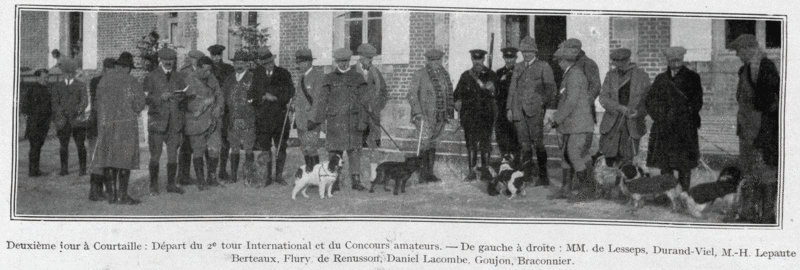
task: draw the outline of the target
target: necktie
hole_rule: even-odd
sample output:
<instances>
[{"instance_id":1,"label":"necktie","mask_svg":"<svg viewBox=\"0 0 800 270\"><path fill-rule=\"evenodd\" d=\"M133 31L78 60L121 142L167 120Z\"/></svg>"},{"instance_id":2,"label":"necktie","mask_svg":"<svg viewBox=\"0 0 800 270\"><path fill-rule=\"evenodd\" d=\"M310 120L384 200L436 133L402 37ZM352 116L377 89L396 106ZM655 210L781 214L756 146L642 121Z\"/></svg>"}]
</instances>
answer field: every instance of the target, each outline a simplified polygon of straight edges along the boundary
<instances>
[{"instance_id":1,"label":"necktie","mask_svg":"<svg viewBox=\"0 0 800 270\"><path fill-rule=\"evenodd\" d=\"M305 96L309 102L309 105L313 105L313 100L304 83L305 76L304 74L301 78L301 88Z\"/></svg>"},{"instance_id":2,"label":"necktie","mask_svg":"<svg viewBox=\"0 0 800 270\"><path fill-rule=\"evenodd\" d=\"M167 72L166 75L167 81L169 81L171 76L171 72Z\"/></svg>"}]
</instances>

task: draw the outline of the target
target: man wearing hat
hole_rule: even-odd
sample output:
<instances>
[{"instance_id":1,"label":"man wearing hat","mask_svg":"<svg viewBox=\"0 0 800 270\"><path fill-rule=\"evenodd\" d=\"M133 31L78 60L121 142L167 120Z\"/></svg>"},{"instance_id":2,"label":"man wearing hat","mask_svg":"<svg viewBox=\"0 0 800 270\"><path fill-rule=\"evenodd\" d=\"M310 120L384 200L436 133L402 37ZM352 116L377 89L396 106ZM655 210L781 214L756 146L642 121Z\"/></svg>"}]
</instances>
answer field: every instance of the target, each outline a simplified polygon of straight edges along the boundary
<instances>
[{"instance_id":1,"label":"man wearing hat","mask_svg":"<svg viewBox=\"0 0 800 270\"><path fill-rule=\"evenodd\" d=\"M739 105L737 116L737 134L739 138L740 151L739 160L740 167L746 172L750 172L757 159L758 149L761 149L765 163L777 167L778 157L778 99L780 88L780 78L778 70L774 62L770 60L759 46L755 36L748 33L740 36L731 43L730 47L735 50L743 65L739 70L739 82L737 88L737 101Z\"/></svg>"},{"instance_id":2,"label":"man wearing hat","mask_svg":"<svg viewBox=\"0 0 800 270\"><path fill-rule=\"evenodd\" d=\"M245 170L246 185L252 180L255 159L253 150L255 141L255 110L248 96L252 82L253 73L247 70L248 60L247 53L243 51L237 51L233 60L235 72L231 74L224 80L223 87L227 112L223 116L229 124L227 127L227 138L230 145L231 175L227 182L234 183L238 181L238 167L240 159L240 148L243 148L245 152L245 162L243 167ZM224 157L227 153L223 150L220 155Z\"/></svg>"},{"instance_id":3,"label":"man wearing hat","mask_svg":"<svg viewBox=\"0 0 800 270\"><path fill-rule=\"evenodd\" d=\"M522 147L521 164L527 161L532 161L534 151L536 152L538 167L538 180L536 185L549 185L547 169L547 154L543 140L543 130L546 105L555 97L556 86L552 69L547 62L536 58L537 46L533 38L527 36L521 40L519 48L523 55L524 61L516 65L511 81L507 103L506 116L515 123L519 142ZM528 175L532 175L532 171L528 171Z\"/></svg>"},{"instance_id":4,"label":"man wearing hat","mask_svg":"<svg viewBox=\"0 0 800 270\"><path fill-rule=\"evenodd\" d=\"M310 172L316 164L320 162L318 151L320 147L320 127L309 128L308 121L315 117L314 106L318 101L318 96L321 89L324 73L319 69L315 69L312 64L314 59L310 49L304 48L296 51L295 58L298 70L301 74L300 78L296 87L300 91L296 91L293 101L292 106L295 116L295 123L302 150L307 171Z\"/></svg>"},{"instance_id":5,"label":"man wearing hat","mask_svg":"<svg viewBox=\"0 0 800 270\"><path fill-rule=\"evenodd\" d=\"M650 132L648 148L647 166L661 169L662 174L671 174L676 170L679 174L679 182L683 190L688 190L690 186L690 171L698 165L699 153L698 131L701 121L699 113L703 105L703 92L700 75L684 66L683 58L687 50L682 47L671 47L663 50L668 66L666 71L657 75L645 100L645 107L647 112L653 120Z\"/></svg>"},{"instance_id":6,"label":"man wearing hat","mask_svg":"<svg viewBox=\"0 0 800 270\"><path fill-rule=\"evenodd\" d=\"M495 133L496 139L501 155L512 154L516 155L515 166L519 159L518 152L520 147L514 125L505 113L507 108L506 103L509 93L509 89L514 69L516 65L518 49L513 47L507 47L501 49L502 54L505 65L496 71L498 79L496 85L496 93L495 100L498 112L495 128Z\"/></svg>"},{"instance_id":7,"label":"man wearing hat","mask_svg":"<svg viewBox=\"0 0 800 270\"><path fill-rule=\"evenodd\" d=\"M271 170L273 159L271 152L271 147L276 146L276 152L274 156L275 170L275 182L282 185L287 185L282 175L286 157L286 150L291 121L287 121L288 114L287 105L295 94L294 83L288 70L275 65L274 55L267 49L260 59L263 64L254 70L253 79L251 86L251 97L256 110L257 117L255 122L256 134L255 149L262 151L259 155L257 161L261 176L265 178L264 186L272 184Z\"/></svg>"},{"instance_id":8,"label":"man wearing hat","mask_svg":"<svg viewBox=\"0 0 800 270\"><path fill-rule=\"evenodd\" d=\"M186 119L184 134L188 136L192 151L192 161L197 180L197 186L200 191L205 190L209 187L221 186L216 179L216 170L220 157L222 111L225 103L223 94L212 73L213 61L208 57L203 56L197 62L196 71L190 73L186 80L188 87L186 95L189 99L187 104Z\"/></svg>"},{"instance_id":9,"label":"man wearing hat","mask_svg":"<svg viewBox=\"0 0 800 270\"><path fill-rule=\"evenodd\" d=\"M494 103L495 85L497 78L496 74L483 64L487 52L480 49L475 49L470 51L473 67L462 73L455 88L454 94L455 108L459 113L461 124L464 130L466 144L469 154L469 172L466 181L476 180L475 170L479 156L483 167L489 166L488 162L491 151L491 137L497 108Z\"/></svg>"},{"instance_id":10,"label":"man wearing hat","mask_svg":"<svg viewBox=\"0 0 800 270\"><path fill-rule=\"evenodd\" d=\"M423 161L424 168L419 174L419 183L442 181L433 172L437 145L443 138L445 126L454 116L453 86L448 72L442 65L443 52L437 49L431 49L424 53L427 60L426 65L413 73L407 96L411 109L411 120L421 134L420 151L420 156Z\"/></svg>"},{"instance_id":11,"label":"man wearing hat","mask_svg":"<svg viewBox=\"0 0 800 270\"><path fill-rule=\"evenodd\" d=\"M361 169L360 164L361 150L363 143L363 132L369 127L369 116L366 108L368 93L372 91L362 75L349 65L352 54L351 50L342 48L334 51L333 56L336 62L336 67L334 71L325 75L319 93L318 101L314 101L314 109L315 115L312 120L308 120L308 129L314 129L321 123L327 121L326 138L326 147L330 155L336 154L341 156L346 150L348 158L348 168L351 178L352 189L362 191L366 189L360 182ZM338 190L338 178L334 184L333 190Z\"/></svg>"},{"instance_id":12,"label":"man wearing hat","mask_svg":"<svg viewBox=\"0 0 800 270\"><path fill-rule=\"evenodd\" d=\"M370 149L369 159L370 163L370 174L369 181L374 180L379 160L377 149L380 145L382 132L380 122L381 116L381 112L384 108L388 99L388 88L380 70L372 64L373 57L377 55L377 49L369 43L363 43L356 49L360 57L358 63L355 68L358 73L362 75L370 87L367 96L368 101L365 105L369 108L370 125L364 134L364 146Z\"/></svg>"},{"instance_id":13,"label":"man wearing hat","mask_svg":"<svg viewBox=\"0 0 800 270\"><path fill-rule=\"evenodd\" d=\"M624 48L611 51L610 58L614 69L607 72L600 95L600 103L606 110L600 125L600 149L607 161L607 165L622 164L631 161L638 152L640 139L647 132L645 124L646 111L644 101L651 84L649 75L635 64L630 62L631 50Z\"/></svg>"},{"instance_id":14,"label":"man wearing hat","mask_svg":"<svg viewBox=\"0 0 800 270\"><path fill-rule=\"evenodd\" d=\"M40 166L41 150L46 140L50 129L52 112L53 107L51 101L51 85L48 81L49 75L48 69L41 68L35 71L34 74L38 81L27 88L20 105L20 111L25 117L26 124L25 129L25 138L29 141L30 145L28 158L29 162L29 178L38 177L50 175L40 170Z\"/></svg>"},{"instance_id":15,"label":"man wearing hat","mask_svg":"<svg viewBox=\"0 0 800 270\"><path fill-rule=\"evenodd\" d=\"M575 66L577 68L581 69L587 77L589 84L589 97L591 105L591 110L593 121L597 124L597 119L595 105L595 101L600 93L601 89L601 85L599 69L595 61L588 57L582 49L582 42L578 39L574 38L570 38L560 44L559 47L564 47L577 49L579 51ZM594 136L588 136L586 143L587 144L586 148L587 154L591 147L594 137Z\"/></svg>"},{"instance_id":16,"label":"man wearing hat","mask_svg":"<svg viewBox=\"0 0 800 270\"><path fill-rule=\"evenodd\" d=\"M563 153L562 164L563 179L562 188L550 198L569 198L584 199L589 194L582 192L574 195L570 192L575 185L569 172L574 172L580 184L590 183L590 172L586 167L590 159L586 147L586 136L591 136L594 129L594 122L592 118L588 87L588 81L587 77L580 68L576 66L579 50L574 48L561 47L555 52L554 56L558 61L560 68L565 72L563 77L558 109L553 115L553 126L561 136L561 146Z\"/></svg>"},{"instance_id":17,"label":"man wearing hat","mask_svg":"<svg viewBox=\"0 0 800 270\"><path fill-rule=\"evenodd\" d=\"M194 182L191 178L190 175L192 163L191 161L192 157L192 151L188 135L184 135L182 141L180 148L179 165L179 170L178 180L181 185L190 185ZM187 77L197 70L197 62L200 58L205 56L205 54L197 49L189 51L185 60L186 64L179 70ZM181 103L178 109L185 111L185 103ZM215 77L215 83L220 83L216 79Z\"/></svg>"},{"instance_id":18,"label":"man wearing hat","mask_svg":"<svg viewBox=\"0 0 800 270\"><path fill-rule=\"evenodd\" d=\"M77 67L74 61L68 59L63 61L60 67L63 73L64 79L54 84L52 92L53 119L60 145L59 151L61 164L61 169L59 175L63 176L69 174L68 170L69 146L70 137L74 139L77 148L79 161L80 171L79 175L86 175L87 155L86 148L84 143L86 136L86 122L79 119L81 115L87 107L88 101L86 85L75 77Z\"/></svg>"},{"instance_id":19,"label":"man wearing hat","mask_svg":"<svg viewBox=\"0 0 800 270\"><path fill-rule=\"evenodd\" d=\"M179 103L186 97L182 91L186 86L185 79L186 73L176 71L176 52L168 48L163 48L158 51L159 66L144 76L143 89L147 96L146 101L148 108L148 139L150 158L148 167L150 176L150 195L159 195L158 177L159 171L159 161L161 157L163 145L166 145L167 165L167 181L166 192L183 194L183 190L176 185L176 176L178 168L178 149L183 140L183 129L185 121L184 112L180 110ZM188 160L181 169L190 169ZM188 179L188 170L186 176Z\"/></svg>"},{"instance_id":20,"label":"man wearing hat","mask_svg":"<svg viewBox=\"0 0 800 270\"><path fill-rule=\"evenodd\" d=\"M225 79L229 78L235 71L233 66L223 62L222 54L226 47L222 45L216 44L208 47L209 54L214 63L212 71L219 84L222 85ZM220 161L219 168L219 179L223 180L227 180L229 176L226 169L228 158L228 153L230 148L227 136L228 126L229 125L227 117L223 117L222 122L221 136L222 140ZM223 111L223 115L226 115L228 111L226 107ZM227 88L222 87L223 93ZM228 93L224 93L226 97Z\"/></svg>"},{"instance_id":21,"label":"man wearing hat","mask_svg":"<svg viewBox=\"0 0 800 270\"><path fill-rule=\"evenodd\" d=\"M124 51L116 61L116 70L105 74L99 83L97 92L98 124L98 137L96 147L93 151L92 166L93 173L102 172L109 188L108 197L109 203L132 205L140 204L139 200L131 198L127 192L129 184L131 171L139 169L139 158L138 119L140 112L144 109L146 101L142 86L137 78L129 74L134 67L132 54Z\"/></svg>"}]
</instances>

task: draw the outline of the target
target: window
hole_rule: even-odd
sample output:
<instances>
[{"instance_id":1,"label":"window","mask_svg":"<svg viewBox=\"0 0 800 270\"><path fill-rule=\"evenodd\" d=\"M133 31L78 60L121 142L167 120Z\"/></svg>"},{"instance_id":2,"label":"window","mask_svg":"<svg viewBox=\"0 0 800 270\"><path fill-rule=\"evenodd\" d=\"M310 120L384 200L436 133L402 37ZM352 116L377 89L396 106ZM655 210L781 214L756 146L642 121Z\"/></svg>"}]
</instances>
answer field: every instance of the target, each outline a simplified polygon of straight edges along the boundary
<instances>
[{"instance_id":1,"label":"window","mask_svg":"<svg viewBox=\"0 0 800 270\"><path fill-rule=\"evenodd\" d=\"M766 32L765 30L766 37L765 35L766 43L765 41L766 48L780 48L782 40L782 25L781 21L766 21L765 24Z\"/></svg>"},{"instance_id":2,"label":"window","mask_svg":"<svg viewBox=\"0 0 800 270\"><path fill-rule=\"evenodd\" d=\"M81 12L69 12L69 35L70 57L76 57L79 55L75 55L82 50L82 35L83 21L83 17Z\"/></svg>"},{"instance_id":3,"label":"window","mask_svg":"<svg viewBox=\"0 0 800 270\"><path fill-rule=\"evenodd\" d=\"M234 29L240 26L256 26L258 23L258 17L257 12L231 12L229 18L229 22L230 28ZM243 48L242 40L241 36L237 35L233 33L229 33L228 38L228 45L226 51L228 55L228 58L232 58L235 56L235 52Z\"/></svg>"},{"instance_id":4,"label":"window","mask_svg":"<svg viewBox=\"0 0 800 270\"><path fill-rule=\"evenodd\" d=\"M176 37L178 30L178 23L176 22L172 22L170 23L169 32L169 43L171 44L175 44L176 42Z\"/></svg>"},{"instance_id":5,"label":"window","mask_svg":"<svg viewBox=\"0 0 800 270\"><path fill-rule=\"evenodd\" d=\"M749 34L756 35L756 20L726 20L725 30L725 34L726 48L731 50L730 43L734 41L738 36L745 34Z\"/></svg>"},{"instance_id":6,"label":"window","mask_svg":"<svg viewBox=\"0 0 800 270\"><path fill-rule=\"evenodd\" d=\"M358 12L350 12L346 14L345 23L345 32L347 36L345 39L345 47L353 51L355 55L358 55L357 50L358 46L364 43L368 43L374 46L377 50L378 55L382 55L382 12Z\"/></svg>"}]
</instances>

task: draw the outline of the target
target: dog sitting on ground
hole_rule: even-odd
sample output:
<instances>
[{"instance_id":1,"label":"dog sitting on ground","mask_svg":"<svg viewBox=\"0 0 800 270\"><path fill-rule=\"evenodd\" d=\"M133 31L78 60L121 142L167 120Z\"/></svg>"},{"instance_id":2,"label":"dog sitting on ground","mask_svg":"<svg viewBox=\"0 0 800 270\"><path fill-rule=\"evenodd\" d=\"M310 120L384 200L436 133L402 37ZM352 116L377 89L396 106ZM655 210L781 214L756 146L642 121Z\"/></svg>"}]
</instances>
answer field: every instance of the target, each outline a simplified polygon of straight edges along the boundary
<instances>
[{"instance_id":1,"label":"dog sitting on ground","mask_svg":"<svg viewBox=\"0 0 800 270\"><path fill-rule=\"evenodd\" d=\"M689 214L696 218L703 218L703 211L710 205L715 203L720 200L723 205L723 212L728 213L738 200L738 194L742 177L742 171L735 167L727 167L721 171L717 181L699 184L693 187L687 192L682 192L680 196L682 202Z\"/></svg>"},{"instance_id":2,"label":"dog sitting on ground","mask_svg":"<svg viewBox=\"0 0 800 270\"><path fill-rule=\"evenodd\" d=\"M631 164L627 164L620 167L621 177L619 185L623 194L629 196L633 203L633 208L629 211L635 211L643 206L642 202L642 198L646 196L650 197L655 195L664 194L670 199L672 211L674 212L678 211L678 206L677 201L682 191L677 179L674 175L666 174L652 177L645 173L643 169Z\"/></svg>"},{"instance_id":3,"label":"dog sitting on ground","mask_svg":"<svg viewBox=\"0 0 800 270\"><path fill-rule=\"evenodd\" d=\"M513 162L513 156L505 157L499 169L499 173L496 173L493 168L488 168L492 176L492 180L488 183L487 192L491 196L495 196L502 193L512 199L518 194L525 197L525 187L527 183L525 179L530 176L525 174L526 168L534 165L529 161L527 161L520 166L522 167L518 170L513 169L510 164Z\"/></svg>"},{"instance_id":4,"label":"dog sitting on ground","mask_svg":"<svg viewBox=\"0 0 800 270\"><path fill-rule=\"evenodd\" d=\"M296 179L294 188L292 192L292 199L295 200L297 192L302 190L302 194L305 198L309 198L306 192L308 186L318 186L320 198L324 199L326 192L328 198L332 197L332 190L333 184L338 177L344 164L344 162L341 156L337 154L334 154L329 157L329 160L315 165L310 172L306 172L306 164L299 167L295 175Z\"/></svg>"},{"instance_id":5,"label":"dog sitting on ground","mask_svg":"<svg viewBox=\"0 0 800 270\"><path fill-rule=\"evenodd\" d=\"M391 180L395 180L395 185L393 194L398 196L398 191L404 194L407 181L414 172L418 172L422 170L424 164L420 157L416 156L406 157L405 161L401 162L388 161L379 164L376 169L376 177L371 184L369 192L374 194L374 188L376 184L383 183L385 191L391 191L387 187L388 182Z\"/></svg>"}]
</instances>

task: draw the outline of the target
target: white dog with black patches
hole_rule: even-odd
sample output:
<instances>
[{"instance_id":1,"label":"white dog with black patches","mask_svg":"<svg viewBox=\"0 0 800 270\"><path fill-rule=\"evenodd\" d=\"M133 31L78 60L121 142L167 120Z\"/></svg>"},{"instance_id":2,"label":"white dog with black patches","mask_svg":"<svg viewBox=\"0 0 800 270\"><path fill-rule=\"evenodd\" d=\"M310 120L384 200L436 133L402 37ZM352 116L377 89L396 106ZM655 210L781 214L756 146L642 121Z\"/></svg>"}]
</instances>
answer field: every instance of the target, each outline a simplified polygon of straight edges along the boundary
<instances>
[{"instance_id":1,"label":"white dog with black patches","mask_svg":"<svg viewBox=\"0 0 800 270\"><path fill-rule=\"evenodd\" d=\"M327 198L332 197L332 190L333 184L337 179L344 164L342 157L337 154L329 156L329 160L315 165L310 172L306 171L306 164L299 167L295 175L296 177L295 185L292 194L292 199L295 200L298 192L302 190L302 195L306 198L310 197L306 194L307 186L318 186L320 198L324 199L327 192Z\"/></svg>"}]
</instances>

